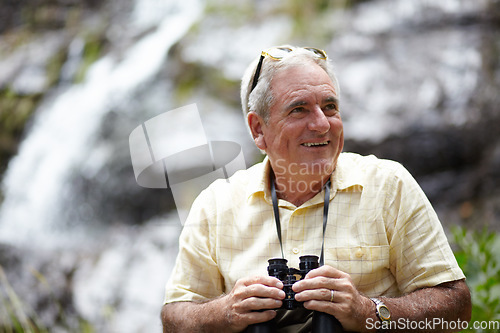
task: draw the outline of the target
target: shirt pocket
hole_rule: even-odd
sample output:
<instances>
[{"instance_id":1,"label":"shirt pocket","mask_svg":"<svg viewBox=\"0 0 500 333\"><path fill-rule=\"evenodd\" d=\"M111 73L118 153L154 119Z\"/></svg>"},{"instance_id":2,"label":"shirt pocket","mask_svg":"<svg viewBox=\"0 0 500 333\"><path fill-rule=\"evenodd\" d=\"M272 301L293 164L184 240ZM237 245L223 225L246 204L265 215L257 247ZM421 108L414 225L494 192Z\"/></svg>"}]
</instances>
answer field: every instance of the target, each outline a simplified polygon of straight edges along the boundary
<instances>
[{"instance_id":1,"label":"shirt pocket","mask_svg":"<svg viewBox=\"0 0 500 333\"><path fill-rule=\"evenodd\" d=\"M326 254L325 259L326 264L330 265L350 275L355 285L360 292L368 292L372 291L382 284L386 284L388 279L392 280L392 274L390 270L389 255L389 245L383 245L381 246L370 246L342 247L325 249Z\"/></svg>"}]
</instances>

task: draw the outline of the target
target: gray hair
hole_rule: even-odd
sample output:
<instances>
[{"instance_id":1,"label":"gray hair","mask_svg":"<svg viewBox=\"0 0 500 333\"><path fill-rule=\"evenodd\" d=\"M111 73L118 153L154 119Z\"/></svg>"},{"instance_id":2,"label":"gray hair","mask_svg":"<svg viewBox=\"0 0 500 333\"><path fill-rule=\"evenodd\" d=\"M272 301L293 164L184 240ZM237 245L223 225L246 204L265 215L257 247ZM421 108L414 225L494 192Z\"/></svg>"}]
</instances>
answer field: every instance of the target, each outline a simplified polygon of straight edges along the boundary
<instances>
[{"instance_id":1,"label":"gray hair","mask_svg":"<svg viewBox=\"0 0 500 333\"><path fill-rule=\"evenodd\" d=\"M253 91L250 91L253 79L257 65L260 59L260 55L248 66L242 79L240 93L243 113L245 117L251 111L255 112L267 122L269 118L269 110L274 100L272 90L270 89L273 77L281 70L310 63L315 63L325 70L332 81L338 98L340 98L340 92L337 78L334 72L333 66L330 61L319 58L313 53L301 48L286 45L282 47L290 47L294 50L278 61L266 57L263 62L258 82Z\"/></svg>"}]
</instances>

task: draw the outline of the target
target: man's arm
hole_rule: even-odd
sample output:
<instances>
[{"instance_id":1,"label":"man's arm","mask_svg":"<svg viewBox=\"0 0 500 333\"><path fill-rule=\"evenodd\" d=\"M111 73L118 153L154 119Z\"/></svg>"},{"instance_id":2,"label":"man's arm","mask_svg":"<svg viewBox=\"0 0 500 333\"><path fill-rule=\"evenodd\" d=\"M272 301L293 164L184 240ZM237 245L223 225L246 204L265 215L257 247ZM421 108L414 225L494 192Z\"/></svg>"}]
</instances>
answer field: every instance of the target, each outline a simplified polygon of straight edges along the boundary
<instances>
[{"instance_id":1,"label":"man's arm","mask_svg":"<svg viewBox=\"0 0 500 333\"><path fill-rule=\"evenodd\" d=\"M275 309L280 307L285 296L282 282L275 278L263 276L259 277L244 278L237 281L230 293L206 302L177 302L164 305L161 312L161 317L163 325L163 332L237 332L241 331L251 324L269 321L276 316L276 312L272 310L262 311L254 311L265 309Z\"/></svg>"},{"instance_id":2,"label":"man's arm","mask_svg":"<svg viewBox=\"0 0 500 333\"><path fill-rule=\"evenodd\" d=\"M375 314L375 304L368 298L358 292L349 275L330 266L325 265L309 273L304 280L298 281L293 288L296 293L296 300L305 302L304 306L308 309L329 313L336 317L342 324L345 329L360 332L375 332L375 325L370 325L379 321ZM420 289L398 298L380 298L391 311L391 321L398 323L424 322L437 318L443 322L469 321L471 314L471 300L469 290L463 279L432 287ZM444 332L461 331L460 327L448 325L456 330L445 330L446 326L434 327L433 331L429 325L425 326L421 324L416 331L423 332L431 331ZM412 331L407 327L403 328L400 324L395 331ZM331 295L330 290L334 290L334 301L330 302Z\"/></svg>"},{"instance_id":3,"label":"man's arm","mask_svg":"<svg viewBox=\"0 0 500 333\"><path fill-rule=\"evenodd\" d=\"M391 311L392 320L397 322L399 318L403 318L402 324L410 324L410 321L417 323L424 329L417 331L424 332L456 332L461 331L463 326L456 325L458 322L462 323L471 321L471 299L469 290L464 280L458 280L450 282L443 283L438 286L420 289L399 298L381 298ZM432 318L438 319L433 322ZM372 311L375 312L374 305Z\"/></svg>"},{"instance_id":4,"label":"man's arm","mask_svg":"<svg viewBox=\"0 0 500 333\"><path fill-rule=\"evenodd\" d=\"M163 332L199 332L204 331L208 332L217 329L215 328L229 327L229 326L222 310L220 310L221 304L221 299L217 299L205 303L195 302L177 302L164 305L161 312L161 316L163 325ZM218 330L224 332L223 328Z\"/></svg>"}]
</instances>

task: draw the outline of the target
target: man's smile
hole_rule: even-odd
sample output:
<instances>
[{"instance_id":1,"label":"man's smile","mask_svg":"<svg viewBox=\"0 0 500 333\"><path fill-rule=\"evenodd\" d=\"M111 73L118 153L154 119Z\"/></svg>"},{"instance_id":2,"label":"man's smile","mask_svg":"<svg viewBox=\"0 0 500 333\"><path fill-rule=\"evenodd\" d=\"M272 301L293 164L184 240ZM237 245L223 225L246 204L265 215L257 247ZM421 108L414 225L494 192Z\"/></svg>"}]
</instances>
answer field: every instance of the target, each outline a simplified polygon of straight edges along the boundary
<instances>
[{"instance_id":1,"label":"man's smile","mask_svg":"<svg viewBox=\"0 0 500 333\"><path fill-rule=\"evenodd\" d=\"M323 146L328 145L330 141L323 141L325 142L311 143L313 142L307 143L303 143L300 145L307 147L312 147Z\"/></svg>"}]
</instances>

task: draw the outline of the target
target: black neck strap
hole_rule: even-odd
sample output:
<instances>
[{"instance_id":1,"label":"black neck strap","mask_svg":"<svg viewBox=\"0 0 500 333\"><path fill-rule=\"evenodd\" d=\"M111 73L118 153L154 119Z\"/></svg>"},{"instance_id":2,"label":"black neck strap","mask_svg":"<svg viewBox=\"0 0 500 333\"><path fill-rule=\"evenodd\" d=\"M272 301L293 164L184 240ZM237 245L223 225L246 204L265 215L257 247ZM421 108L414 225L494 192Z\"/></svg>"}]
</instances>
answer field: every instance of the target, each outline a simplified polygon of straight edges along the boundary
<instances>
[{"instance_id":1,"label":"black neck strap","mask_svg":"<svg viewBox=\"0 0 500 333\"><path fill-rule=\"evenodd\" d=\"M281 228L277 195L276 191L275 178L274 173L271 169L271 175L270 179L271 185L271 192L274 214L275 219L278 238L280 243L282 258L285 258L283 249ZM324 265L324 242L326 227L327 226L330 192L331 183L329 178L327 182L324 187L325 191L324 203L323 216L323 237L322 242L321 253L319 263L320 266Z\"/></svg>"}]
</instances>

